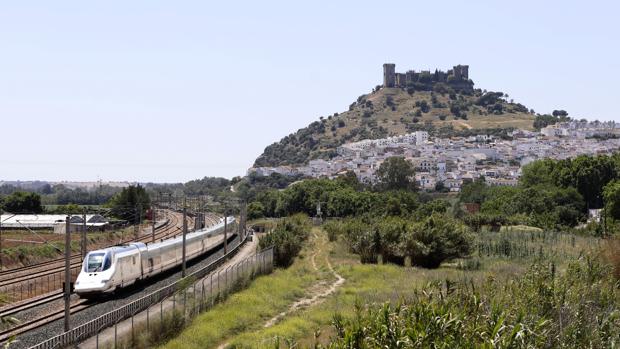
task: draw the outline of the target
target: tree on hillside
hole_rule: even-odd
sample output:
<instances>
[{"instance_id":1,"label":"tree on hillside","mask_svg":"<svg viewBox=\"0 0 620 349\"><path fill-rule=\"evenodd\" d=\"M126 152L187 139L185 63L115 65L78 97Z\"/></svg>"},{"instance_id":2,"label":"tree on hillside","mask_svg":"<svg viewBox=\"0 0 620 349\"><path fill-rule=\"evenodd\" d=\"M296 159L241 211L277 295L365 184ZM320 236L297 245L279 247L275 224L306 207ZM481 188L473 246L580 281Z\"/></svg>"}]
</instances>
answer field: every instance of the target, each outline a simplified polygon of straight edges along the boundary
<instances>
[{"instance_id":1,"label":"tree on hillside","mask_svg":"<svg viewBox=\"0 0 620 349\"><path fill-rule=\"evenodd\" d=\"M130 185L117 194L110 200L111 214L116 217L134 224L140 222L150 205L150 199L145 189L139 185L134 186Z\"/></svg>"},{"instance_id":2,"label":"tree on hillside","mask_svg":"<svg viewBox=\"0 0 620 349\"><path fill-rule=\"evenodd\" d=\"M16 191L11 194L4 199L2 206L3 210L8 212L15 213L39 213L43 212L43 208L41 204L41 198L39 194L28 192Z\"/></svg>"},{"instance_id":3,"label":"tree on hillside","mask_svg":"<svg viewBox=\"0 0 620 349\"><path fill-rule=\"evenodd\" d=\"M399 190L406 189L415 190L415 172L412 164L402 157L390 157L383 162L376 173L379 179L381 186L386 190Z\"/></svg>"}]
</instances>

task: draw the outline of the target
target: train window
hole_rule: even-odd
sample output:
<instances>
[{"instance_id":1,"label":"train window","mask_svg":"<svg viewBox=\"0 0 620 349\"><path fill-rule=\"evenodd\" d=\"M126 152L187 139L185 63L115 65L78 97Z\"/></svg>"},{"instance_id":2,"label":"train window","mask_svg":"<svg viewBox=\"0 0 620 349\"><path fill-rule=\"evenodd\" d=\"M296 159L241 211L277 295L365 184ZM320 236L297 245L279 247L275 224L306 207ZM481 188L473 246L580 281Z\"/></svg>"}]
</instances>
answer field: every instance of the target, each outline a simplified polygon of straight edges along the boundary
<instances>
[{"instance_id":1,"label":"train window","mask_svg":"<svg viewBox=\"0 0 620 349\"><path fill-rule=\"evenodd\" d=\"M97 272L102 270L103 262L105 254L103 253L93 253L88 255L87 260L85 264L85 271L88 272Z\"/></svg>"},{"instance_id":2,"label":"train window","mask_svg":"<svg viewBox=\"0 0 620 349\"><path fill-rule=\"evenodd\" d=\"M109 253L107 254L106 254L104 262L103 270L106 270L110 268L111 264L111 257Z\"/></svg>"}]
</instances>

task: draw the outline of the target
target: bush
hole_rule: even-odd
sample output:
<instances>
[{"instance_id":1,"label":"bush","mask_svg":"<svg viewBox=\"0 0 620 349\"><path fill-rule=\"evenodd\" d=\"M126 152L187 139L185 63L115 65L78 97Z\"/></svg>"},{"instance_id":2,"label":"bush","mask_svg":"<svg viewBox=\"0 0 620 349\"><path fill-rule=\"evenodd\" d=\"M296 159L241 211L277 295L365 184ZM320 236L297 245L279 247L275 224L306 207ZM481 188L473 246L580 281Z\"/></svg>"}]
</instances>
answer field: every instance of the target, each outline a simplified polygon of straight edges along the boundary
<instances>
[{"instance_id":1,"label":"bush","mask_svg":"<svg viewBox=\"0 0 620 349\"><path fill-rule=\"evenodd\" d=\"M469 255L473 244L473 238L467 227L448 217L437 214L434 214L421 222L413 225L412 230L405 235L403 240L405 254L412 257L412 263L427 268L437 268L444 261L462 257Z\"/></svg>"},{"instance_id":2,"label":"bush","mask_svg":"<svg viewBox=\"0 0 620 349\"><path fill-rule=\"evenodd\" d=\"M262 249L273 246L274 250L274 264L279 267L287 267L292 264L293 260L300 252L304 241L307 239L310 228L309 217L303 214L297 214L284 219L276 225L275 229L259 240L259 248Z\"/></svg>"},{"instance_id":3,"label":"bush","mask_svg":"<svg viewBox=\"0 0 620 349\"><path fill-rule=\"evenodd\" d=\"M254 219L263 218L264 216L264 207L262 203L257 201L250 203L247 207L247 218L251 220Z\"/></svg>"},{"instance_id":4,"label":"bush","mask_svg":"<svg viewBox=\"0 0 620 349\"><path fill-rule=\"evenodd\" d=\"M361 263L376 263L381 255L385 261L404 264L406 257L411 257L413 264L428 268L436 268L444 261L457 258L466 257L470 252L473 244L473 240L468 228L443 214L434 213L421 222L397 217L386 217L370 221L358 218L346 220L341 222L330 222L324 226L329 235L335 238L340 234L349 245L349 250L359 255Z\"/></svg>"}]
</instances>

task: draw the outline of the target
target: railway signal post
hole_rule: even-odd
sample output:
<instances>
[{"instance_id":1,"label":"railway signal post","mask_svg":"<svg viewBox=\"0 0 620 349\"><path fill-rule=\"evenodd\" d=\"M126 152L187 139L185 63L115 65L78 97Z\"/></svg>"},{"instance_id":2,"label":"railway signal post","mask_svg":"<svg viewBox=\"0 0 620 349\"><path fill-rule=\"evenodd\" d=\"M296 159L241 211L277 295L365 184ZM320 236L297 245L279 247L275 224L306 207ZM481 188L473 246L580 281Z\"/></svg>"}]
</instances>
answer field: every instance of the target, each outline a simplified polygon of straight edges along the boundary
<instances>
[{"instance_id":1,"label":"railway signal post","mask_svg":"<svg viewBox=\"0 0 620 349\"><path fill-rule=\"evenodd\" d=\"M64 294L65 307L64 322L64 328L65 332L70 330L70 291L71 293L70 284L71 280L70 267L70 252L71 254L70 245L71 241L70 236L70 217L71 216L67 215L66 220L65 245L65 271Z\"/></svg>"}]
</instances>

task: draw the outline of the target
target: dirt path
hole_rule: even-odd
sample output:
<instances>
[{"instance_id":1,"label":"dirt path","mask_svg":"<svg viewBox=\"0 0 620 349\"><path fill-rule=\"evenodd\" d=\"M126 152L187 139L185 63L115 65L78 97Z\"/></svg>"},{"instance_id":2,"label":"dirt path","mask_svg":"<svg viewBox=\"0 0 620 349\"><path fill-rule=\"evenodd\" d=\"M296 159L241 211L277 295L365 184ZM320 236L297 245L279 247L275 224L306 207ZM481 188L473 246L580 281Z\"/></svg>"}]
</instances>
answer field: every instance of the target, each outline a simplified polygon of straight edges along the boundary
<instances>
[{"instance_id":1,"label":"dirt path","mask_svg":"<svg viewBox=\"0 0 620 349\"><path fill-rule=\"evenodd\" d=\"M464 122L460 121L456 121L454 122L468 129L473 129L471 128L473 127L468 124Z\"/></svg>"},{"instance_id":2,"label":"dirt path","mask_svg":"<svg viewBox=\"0 0 620 349\"><path fill-rule=\"evenodd\" d=\"M277 323L281 319L287 315L301 308L312 306L318 303L328 296L335 292L345 281L343 277L335 271L330 262L327 254L325 257L326 264L331 274L334 276L335 280L331 283L325 286L325 281L321 281L310 288L310 291L306 297L299 300L290 305L290 306L286 311L279 314L267 321L264 326L265 328L270 327ZM314 269L318 272L320 271L316 263L316 256L323 251L322 250L321 246L319 246L312 256L311 261ZM318 242L319 238L313 231L314 237ZM321 244L321 245L325 245L325 243Z\"/></svg>"},{"instance_id":3,"label":"dirt path","mask_svg":"<svg viewBox=\"0 0 620 349\"><path fill-rule=\"evenodd\" d=\"M270 319L264 324L264 329L274 325L280 320L286 316L302 308L312 306L317 304L325 298L335 292L346 280L339 274L335 271L329 260L328 254L325 257L326 264L329 271L335 279L333 282L329 283L325 280L320 281L309 288L308 294L303 298L291 304L287 310ZM313 237L318 246L310 257L312 266L316 272L320 272L320 269L316 261L317 256L323 251L323 248L326 244L325 238L321 238L313 231ZM228 340L218 346L217 349L225 349L229 344Z\"/></svg>"}]
</instances>

